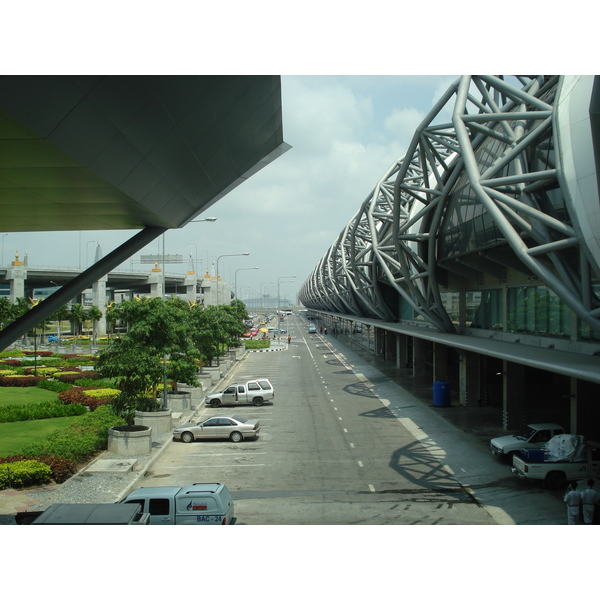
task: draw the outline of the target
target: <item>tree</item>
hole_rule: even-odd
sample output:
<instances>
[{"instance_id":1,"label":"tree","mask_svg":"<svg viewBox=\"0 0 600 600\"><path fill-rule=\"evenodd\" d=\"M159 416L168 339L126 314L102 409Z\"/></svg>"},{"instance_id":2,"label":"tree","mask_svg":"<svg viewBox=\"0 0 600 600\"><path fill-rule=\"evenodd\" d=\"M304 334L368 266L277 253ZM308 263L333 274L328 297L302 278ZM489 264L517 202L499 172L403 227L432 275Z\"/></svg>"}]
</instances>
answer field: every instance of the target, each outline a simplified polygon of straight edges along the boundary
<instances>
[{"instance_id":1,"label":"tree","mask_svg":"<svg viewBox=\"0 0 600 600\"><path fill-rule=\"evenodd\" d=\"M112 403L112 411L126 421L128 425L133 426L136 410L151 411L160 408L155 396L151 394L150 390L155 389L163 374L163 366L159 357L149 349L141 346L128 336L123 336L100 353L96 366L97 372L103 377L114 378L116 384L121 393Z\"/></svg>"},{"instance_id":2,"label":"tree","mask_svg":"<svg viewBox=\"0 0 600 600\"><path fill-rule=\"evenodd\" d=\"M67 319L69 315L69 311L65 304L52 314L51 319L58 321L58 327L57 336L59 339L61 338L62 322Z\"/></svg>"},{"instance_id":3,"label":"tree","mask_svg":"<svg viewBox=\"0 0 600 600\"><path fill-rule=\"evenodd\" d=\"M78 340L81 334L82 326L86 319L86 314L83 307L81 303L74 303L71 307L70 314L71 318L76 325L77 331L76 335Z\"/></svg>"},{"instance_id":4,"label":"tree","mask_svg":"<svg viewBox=\"0 0 600 600\"><path fill-rule=\"evenodd\" d=\"M88 309L87 314L87 319L92 320L93 326L93 342L96 343L96 336L97 322L102 318L103 314L101 310L97 306L93 305Z\"/></svg>"}]
</instances>

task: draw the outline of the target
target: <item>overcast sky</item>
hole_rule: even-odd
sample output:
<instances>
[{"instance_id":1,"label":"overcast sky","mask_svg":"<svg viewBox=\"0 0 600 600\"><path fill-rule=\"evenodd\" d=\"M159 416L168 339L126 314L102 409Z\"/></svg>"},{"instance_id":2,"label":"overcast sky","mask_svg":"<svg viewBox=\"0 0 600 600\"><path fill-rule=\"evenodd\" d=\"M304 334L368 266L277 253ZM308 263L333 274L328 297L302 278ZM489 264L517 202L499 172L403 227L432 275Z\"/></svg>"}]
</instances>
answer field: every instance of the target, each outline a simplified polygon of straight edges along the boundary
<instances>
[{"instance_id":1,"label":"overcast sky","mask_svg":"<svg viewBox=\"0 0 600 600\"><path fill-rule=\"evenodd\" d=\"M167 231L165 238L165 253L183 255L183 265L167 265L167 272L187 273L190 254L214 275L217 257L222 255L249 252L250 256L221 258L218 263L221 277L233 285L236 270L260 267L237 272L238 293L241 299L259 294L260 289L275 296L275 287L268 284L284 277L297 275L294 281L280 280L281 295L293 301L306 278L394 161L403 155L415 129L456 76L282 76L282 94L284 141L293 147L234 190L197 218L216 217L217 222L189 224L181 229ZM133 235L134 231L78 231L72 232L10 233L2 238L3 264L10 262L17 251L22 258L27 254L29 266L87 267L94 259L98 241L104 256ZM119 268L149 271L153 266L139 263L140 254L162 254L162 242L160 238Z\"/></svg>"}]
</instances>

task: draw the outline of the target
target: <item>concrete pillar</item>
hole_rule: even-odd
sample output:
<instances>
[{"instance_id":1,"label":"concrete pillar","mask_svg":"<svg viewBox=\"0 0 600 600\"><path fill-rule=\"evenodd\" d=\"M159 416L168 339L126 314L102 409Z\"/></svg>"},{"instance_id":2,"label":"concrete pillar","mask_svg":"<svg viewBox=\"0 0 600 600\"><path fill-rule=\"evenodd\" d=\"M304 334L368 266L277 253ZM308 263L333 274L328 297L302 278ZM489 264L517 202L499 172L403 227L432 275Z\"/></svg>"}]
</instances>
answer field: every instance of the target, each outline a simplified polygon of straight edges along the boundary
<instances>
[{"instance_id":1,"label":"concrete pillar","mask_svg":"<svg viewBox=\"0 0 600 600\"><path fill-rule=\"evenodd\" d=\"M466 351L460 351L459 356L459 404L466 406L479 406L481 397L480 357L477 353Z\"/></svg>"},{"instance_id":2,"label":"concrete pillar","mask_svg":"<svg viewBox=\"0 0 600 600\"><path fill-rule=\"evenodd\" d=\"M393 362L397 367L397 334L391 331L386 330L385 335L385 359Z\"/></svg>"},{"instance_id":3,"label":"concrete pillar","mask_svg":"<svg viewBox=\"0 0 600 600\"><path fill-rule=\"evenodd\" d=\"M426 364L429 352L429 345L427 341L420 338L414 337L413 340L413 362L412 366L413 370L413 376L422 376L426 374Z\"/></svg>"},{"instance_id":4,"label":"concrete pillar","mask_svg":"<svg viewBox=\"0 0 600 600\"><path fill-rule=\"evenodd\" d=\"M525 418L524 414L525 408L525 399L523 394L525 369L524 365L517 364L509 361L503 360L503 425L504 429L514 429L519 428L524 425Z\"/></svg>"},{"instance_id":5,"label":"concrete pillar","mask_svg":"<svg viewBox=\"0 0 600 600\"><path fill-rule=\"evenodd\" d=\"M195 273L191 272L192 273L188 272L184 281L186 292L186 299L191 302L194 302L197 298L197 287L198 279Z\"/></svg>"},{"instance_id":6,"label":"concrete pillar","mask_svg":"<svg viewBox=\"0 0 600 600\"><path fill-rule=\"evenodd\" d=\"M21 260L20 262L18 252L15 255L15 260L11 262L11 266L7 269L6 276L6 280L10 282L9 300L12 304L16 303L18 298L25 298L25 283L27 272L28 271Z\"/></svg>"},{"instance_id":7,"label":"concrete pillar","mask_svg":"<svg viewBox=\"0 0 600 600\"><path fill-rule=\"evenodd\" d=\"M155 267L153 268L151 273L148 278L148 282L150 285L150 297L164 297L164 283L162 271L159 267L157 263L155 263Z\"/></svg>"},{"instance_id":8,"label":"concrete pillar","mask_svg":"<svg viewBox=\"0 0 600 600\"><path fill-rule=\"evenodd\" d=\"M105 336L107 331L106 318L106 304L107 300L106 289L106 284L108 277L104 276L92 284L92 304L97 307L102 311L103 315L100 320L96 323L96 331L98 336Z\"/></svg>"}]
</instances>

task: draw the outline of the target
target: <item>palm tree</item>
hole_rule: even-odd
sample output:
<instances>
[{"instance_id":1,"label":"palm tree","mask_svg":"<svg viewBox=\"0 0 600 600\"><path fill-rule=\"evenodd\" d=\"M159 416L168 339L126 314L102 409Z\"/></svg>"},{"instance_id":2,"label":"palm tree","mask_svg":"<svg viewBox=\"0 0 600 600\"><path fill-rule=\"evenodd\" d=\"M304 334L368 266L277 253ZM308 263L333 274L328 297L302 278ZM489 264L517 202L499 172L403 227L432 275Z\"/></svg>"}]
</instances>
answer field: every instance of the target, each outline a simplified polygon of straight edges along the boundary
<instances>
[{"instance_id":1,"label":"palm tree","mask_svg":"<svg viewBox=\"0 0 600 600\"><path fill-rule=\"evenodd\" d=\"M72 304L70 312L71 319L76 323L77 327L77 341L79 341L79 337L81 332L82 326L86 319L86 314L82 304L76 303Z\"/></svg>"},{"instance_id":2,"label":"palm tree","mask_svg":"<svg viewBox=\"0 0 600 600\"><path fill-rule=\"evenodd\" d=\"M96 326L98 321L102 318L103 314L97 306L93 305L90 308L87 313L87 318L92 320L93 326L93 343L96 344L96 331L97 327Z\"/></svg>"},{"instance_id":3,"label":"palm tree","mask_svg":"<svg viewBox=\"0 0 600 600\"><path fill-rule=\"evenodd\" d=\"M61 306L51 317L52 320L58 321L58 325L57 336L60 342L61 341L61 337L62 321L67 320L69 315L69 311L66 305Z\"/></svg>"}]
</instances>

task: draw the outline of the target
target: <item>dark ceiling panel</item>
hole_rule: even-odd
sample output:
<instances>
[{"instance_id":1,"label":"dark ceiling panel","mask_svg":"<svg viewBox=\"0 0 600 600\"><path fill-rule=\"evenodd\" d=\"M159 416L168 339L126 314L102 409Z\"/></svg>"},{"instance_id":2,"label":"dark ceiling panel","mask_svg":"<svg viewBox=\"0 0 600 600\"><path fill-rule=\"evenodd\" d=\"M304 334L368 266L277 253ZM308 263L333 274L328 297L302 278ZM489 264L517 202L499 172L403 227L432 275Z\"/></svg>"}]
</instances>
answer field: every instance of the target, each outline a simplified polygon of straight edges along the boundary
<instances>
[{"instance_id":1,"label":"dark ceiling panel","mask_svg":"<svg viewBox=\"0 0 600 600\"><path fill-rule=\"evenodd\" d=\"M180 227L287 149L282 133L280 79L275 76L2 76L0 80L0 212L3 231L42 230L44 220L48 230L109 228ZM18 204L29 218L30 227L23 229L23 220L12 211ZM73 210L80 203L82 210Z\"/></svg>"}]
</instances>

